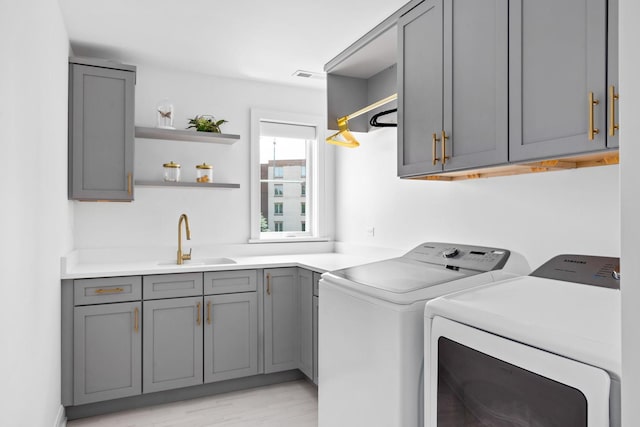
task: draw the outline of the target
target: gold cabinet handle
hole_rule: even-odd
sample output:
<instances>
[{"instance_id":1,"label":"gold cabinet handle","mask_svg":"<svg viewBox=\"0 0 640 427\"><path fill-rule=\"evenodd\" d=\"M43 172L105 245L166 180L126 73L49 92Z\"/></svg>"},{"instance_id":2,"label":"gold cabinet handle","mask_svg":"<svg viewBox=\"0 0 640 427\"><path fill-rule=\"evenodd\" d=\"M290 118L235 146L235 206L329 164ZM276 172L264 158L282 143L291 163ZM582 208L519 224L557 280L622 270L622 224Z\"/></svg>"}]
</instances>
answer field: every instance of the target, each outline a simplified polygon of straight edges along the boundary
<instances>
[{"instance_id":1,"label":"gold cabinet handle","mask_svg":"<svg viewBox=\"0 0 640 427\"><path fill-rule=\"evenodd\" d=\"M446 164L446 160L450 158L446 155L446 142L449 138L447 135L445 130L442 130L442 135L441 139L442 143L442 164L444 165Z\"/></svg>"},{"instance_id":2,"label":"gold cabinet handle","mask_svg":"<svg viewBox=\"0 0 640 427\"><path fill-rule=\"evenodd\" d=\"M271 295L270 282L270 273L268 273L267 276L267 291L266 289L267 295Z\"/></svg>"},{"instance_id":3,"label":"gold cabinet handle","mask_svg":"<svg viewBox=\"0 0 640 427\"><path fill-rule=\"evenodd\" d=\"M95 293L98 294L104 294L119 293L124 292L124 288L118 287L116 288L102 288L95 290Z\"/></svg>"},{"instance_id":4,"label":"gold cabinet handle","mask_svg":"<svg viewBox=\"0 0 640 427\"><path fill-rule=\"evenodd\" d=\"M615 124L615 104L619 99L619 94L615 93L615 86L611 85L609 88L609 104L610 102L609 111L609 136L615 136L617 130L619 130L619 124Z\"/></svg>"},{"instance_id":5,"label":"gold cabinet handle","mask_svg":"<svg viewBox=\"0 0 640 427\"><path fill-rule=\"evenodd\" d=\"M588 137L589 141L594 140L594 135L599 134L599 129L595 128L594 118L595 112L595 106L599 104L599 100L595 99L593 92L589 92L589 128Z\"/></svg>"},{"instance_id":6,"label":"gold cabinet handle","mask_svg":"<svg viewBox=\"0 0 640 427\"><path fill-rule=\"evenodd\" d=\"M134 332L137 333L138 333L139 329L139 311L138 307L135 307L134 310Z\"/></svg>"},{"instance_id":7,"label":"gold cabinet handle","mask_svg":"<svg viewBox=\"0 0 640 427\"><path fill-rule=\"evenodd\" d=\"M132 193L132 173L128 173L127 178L128 183L127 186L127 190L129 195L133 194Z\"/></svg>"},{"instance_id":8,"label":"gold cabinet handle","mask_svg":"<svg viewBox=\"0 0 640 427\"><path fill-rule=\"evenodd\" d=\"M441 139L437 138L437 134L433 132L432 137L432 165L436 165L440 158L436 157L437 145L437 144L440 140Z\"/></svg>"},{"instance_id":9,"label":"gold cabinet handle","mask_svg":"<svg viewBox=\"0 0 640 427\"><path fill-rule=\"evenodd\" d=\"M211 324L211 300L207 301L207 324Z\"/></svg>"},{"instance_id":10,"label":"gold cabinet handle","mask_svg":"<svg viewBox=\"0 0 640 427\"><path fill-rule=\"evenodd\" d=\"M201 304L199 301L197 304L197 325L200 326L201 324Z\"/></svg>"}]
</instances>

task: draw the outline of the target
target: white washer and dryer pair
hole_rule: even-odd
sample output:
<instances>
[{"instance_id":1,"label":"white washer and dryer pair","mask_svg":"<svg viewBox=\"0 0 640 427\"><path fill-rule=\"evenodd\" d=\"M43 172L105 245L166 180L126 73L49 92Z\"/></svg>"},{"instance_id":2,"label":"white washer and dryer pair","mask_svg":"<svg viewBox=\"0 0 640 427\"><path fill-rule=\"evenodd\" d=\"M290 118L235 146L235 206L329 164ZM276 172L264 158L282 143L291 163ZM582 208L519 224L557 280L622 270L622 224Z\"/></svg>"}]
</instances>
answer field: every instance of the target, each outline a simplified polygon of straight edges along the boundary
<instances>
[{"instance_id":1,"label":"white washer and dryer pair","mask_svg":"<svg viewBox=\"0 0 640 427\"><path fill-rule=\"evenodd\" d=\"M529 273L528 263L521 255L503 249L446 243L429 242L422 244L400 257L326 273L322 277L319 289L319 380L319 427L417 427L422 425L423 384L422 379L424 306L428 300L450 293Z\"/></svg>"},{"instance_id":2,"label":"white washer and dryer pair","mask_svg":"<svg viewBox=\"0 0 640 427\"><path fill-rule=\"evenodd\" d=\"M427 427L502 426L543 427L620 427L621 321L618 258L577 255L560 255L553 258L529 275L483 286L432 300L425 307L425 423Z\"/></svg>"}]
</instances>

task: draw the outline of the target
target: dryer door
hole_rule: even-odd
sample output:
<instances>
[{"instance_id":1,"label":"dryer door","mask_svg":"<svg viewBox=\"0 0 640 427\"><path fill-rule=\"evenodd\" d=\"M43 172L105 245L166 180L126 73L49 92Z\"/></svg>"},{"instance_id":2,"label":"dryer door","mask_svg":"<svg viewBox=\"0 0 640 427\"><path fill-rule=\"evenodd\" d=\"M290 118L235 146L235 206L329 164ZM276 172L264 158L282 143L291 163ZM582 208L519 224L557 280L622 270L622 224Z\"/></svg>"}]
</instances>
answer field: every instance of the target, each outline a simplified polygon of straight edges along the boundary
<instances>
[{"instance_id":1,"label":"dryer door","mask_svg":"<svg viewBox=\"0 0 640 427\"><path fill-rule=\"evenodd\" d=\"M429 363L430 399L426 416L428 426L449 427L473 426L494 427L550 427L604 427L609 426L609 400L610 378L605 371L436 316L433 320L430 343L431 347Z\"/></svg>"}]
</instances>

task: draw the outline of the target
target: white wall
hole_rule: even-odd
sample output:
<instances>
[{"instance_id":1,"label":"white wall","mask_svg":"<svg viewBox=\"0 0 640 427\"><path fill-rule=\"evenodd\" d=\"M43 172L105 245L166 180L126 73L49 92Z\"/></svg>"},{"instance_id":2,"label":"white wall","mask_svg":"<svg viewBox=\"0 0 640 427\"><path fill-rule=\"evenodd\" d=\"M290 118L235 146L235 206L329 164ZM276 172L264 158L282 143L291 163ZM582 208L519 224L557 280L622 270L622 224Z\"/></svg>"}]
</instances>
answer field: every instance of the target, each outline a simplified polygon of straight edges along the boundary
<instances>
[{"instance_id":1,"label":"white wall","mask_svg":"<svg viewBox=\"0 0 640 427\"><path fill-rule=\"evenodd\" d=\"M2 380L0 384L0 424L10 426L53 426L60 409L60 257L71 249L71 205L67 200L66 180L67 170L67 62L69 43L57 2L45 0L0 1L0 56L3 60L0 69L0 150L2 154L2 178L0 182L2 241L0 248L0 270L2 274L2 304L0 308L0 335L2 342L0 357Z\"/></svg>"},{"instance_id":2,"label":"white wall","mask_svg":"<svg viewBox=\"0 0 640 427\"><path fill-rule=\"evenodd\" d=\"M396 178L396 137L394 128L376 130L367 134L356 134L362 145L356 149L341 149L336 151L336 195L337 217L336 230L337 240L357 244L392 247L407 250L424 241L445 241L502 247L520 252L528 259L531 267L535 268L551 257L560 253L575 253L619 256L619 222L618 165L567 171L452 182L431 182ZM374 237L367 236L367 227L375 227Z\"/></svg>"},{"instance_id":3,"label":"white wall","mask_svg":"<svg viewBox=\"0 0 640 427\"><path fill-rule=\"evenodd\" d=\"M637 401L640 396L640 285L640 199L638 188L640 181L640 120L640 59L638 55L638 42L640 38L640 4L635 0L620 0L620 117L621 131L620 135L621 153L621 191L622 257L621 262L622 278L621 283L622 297L622 409L623 427L640 426L640 406Z\"/></svg>"},{"instance_id":4,"label":"white wall","mask_svg":"<svg viewBox=\"0 0 640 427\"><path fill-rule=\"evenodd\" d=\"M246 243L250 235L250 194L249 190L250 126L250 109L254 107L271 110L310 114L324 114L325 95L323 90L292 87L178 72L139 65L136 89L136 125L156 126L155 107L164 97L172 100L175 107L174 127L186 129L188 119L198 114L211 114L230 121L222 126L222 132L241 135L240 141L231 146L215 144L136 140L136 179L162 179L162 164L172 160L182 165L183 180L195 180L195 164L205 162L213 165L213 182L240 183L240 189L205 189L136 187L134 203L75 203L75 247L79 249L98 248L160 246L174 247L177 239L177 224L180 213L185 212L189 215L192 231L192 240L190 246Z\"/></svg>"}]
</instances>

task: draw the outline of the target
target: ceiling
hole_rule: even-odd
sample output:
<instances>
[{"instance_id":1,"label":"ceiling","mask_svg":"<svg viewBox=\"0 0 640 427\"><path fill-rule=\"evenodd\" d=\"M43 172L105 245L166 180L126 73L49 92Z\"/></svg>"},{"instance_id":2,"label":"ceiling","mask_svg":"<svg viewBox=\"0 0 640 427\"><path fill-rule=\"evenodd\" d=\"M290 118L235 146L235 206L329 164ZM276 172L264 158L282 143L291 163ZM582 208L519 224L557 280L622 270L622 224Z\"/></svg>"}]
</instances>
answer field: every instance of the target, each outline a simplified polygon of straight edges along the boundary
<instances>
[{"instance_id":1,"label":"ceiling","mask_svg":"<svg viewBox=\"0 0 640 427\"><path fill-rule=\"evenodd\" d=\"M108 0L59 0L74 54L78 56L92 56L138 65L148 65L220 76L322 88L325 81L291 76L297 69L322 73L324 64L405 4L408 0L218 0Z\"/></svg>"}]
</instances>

